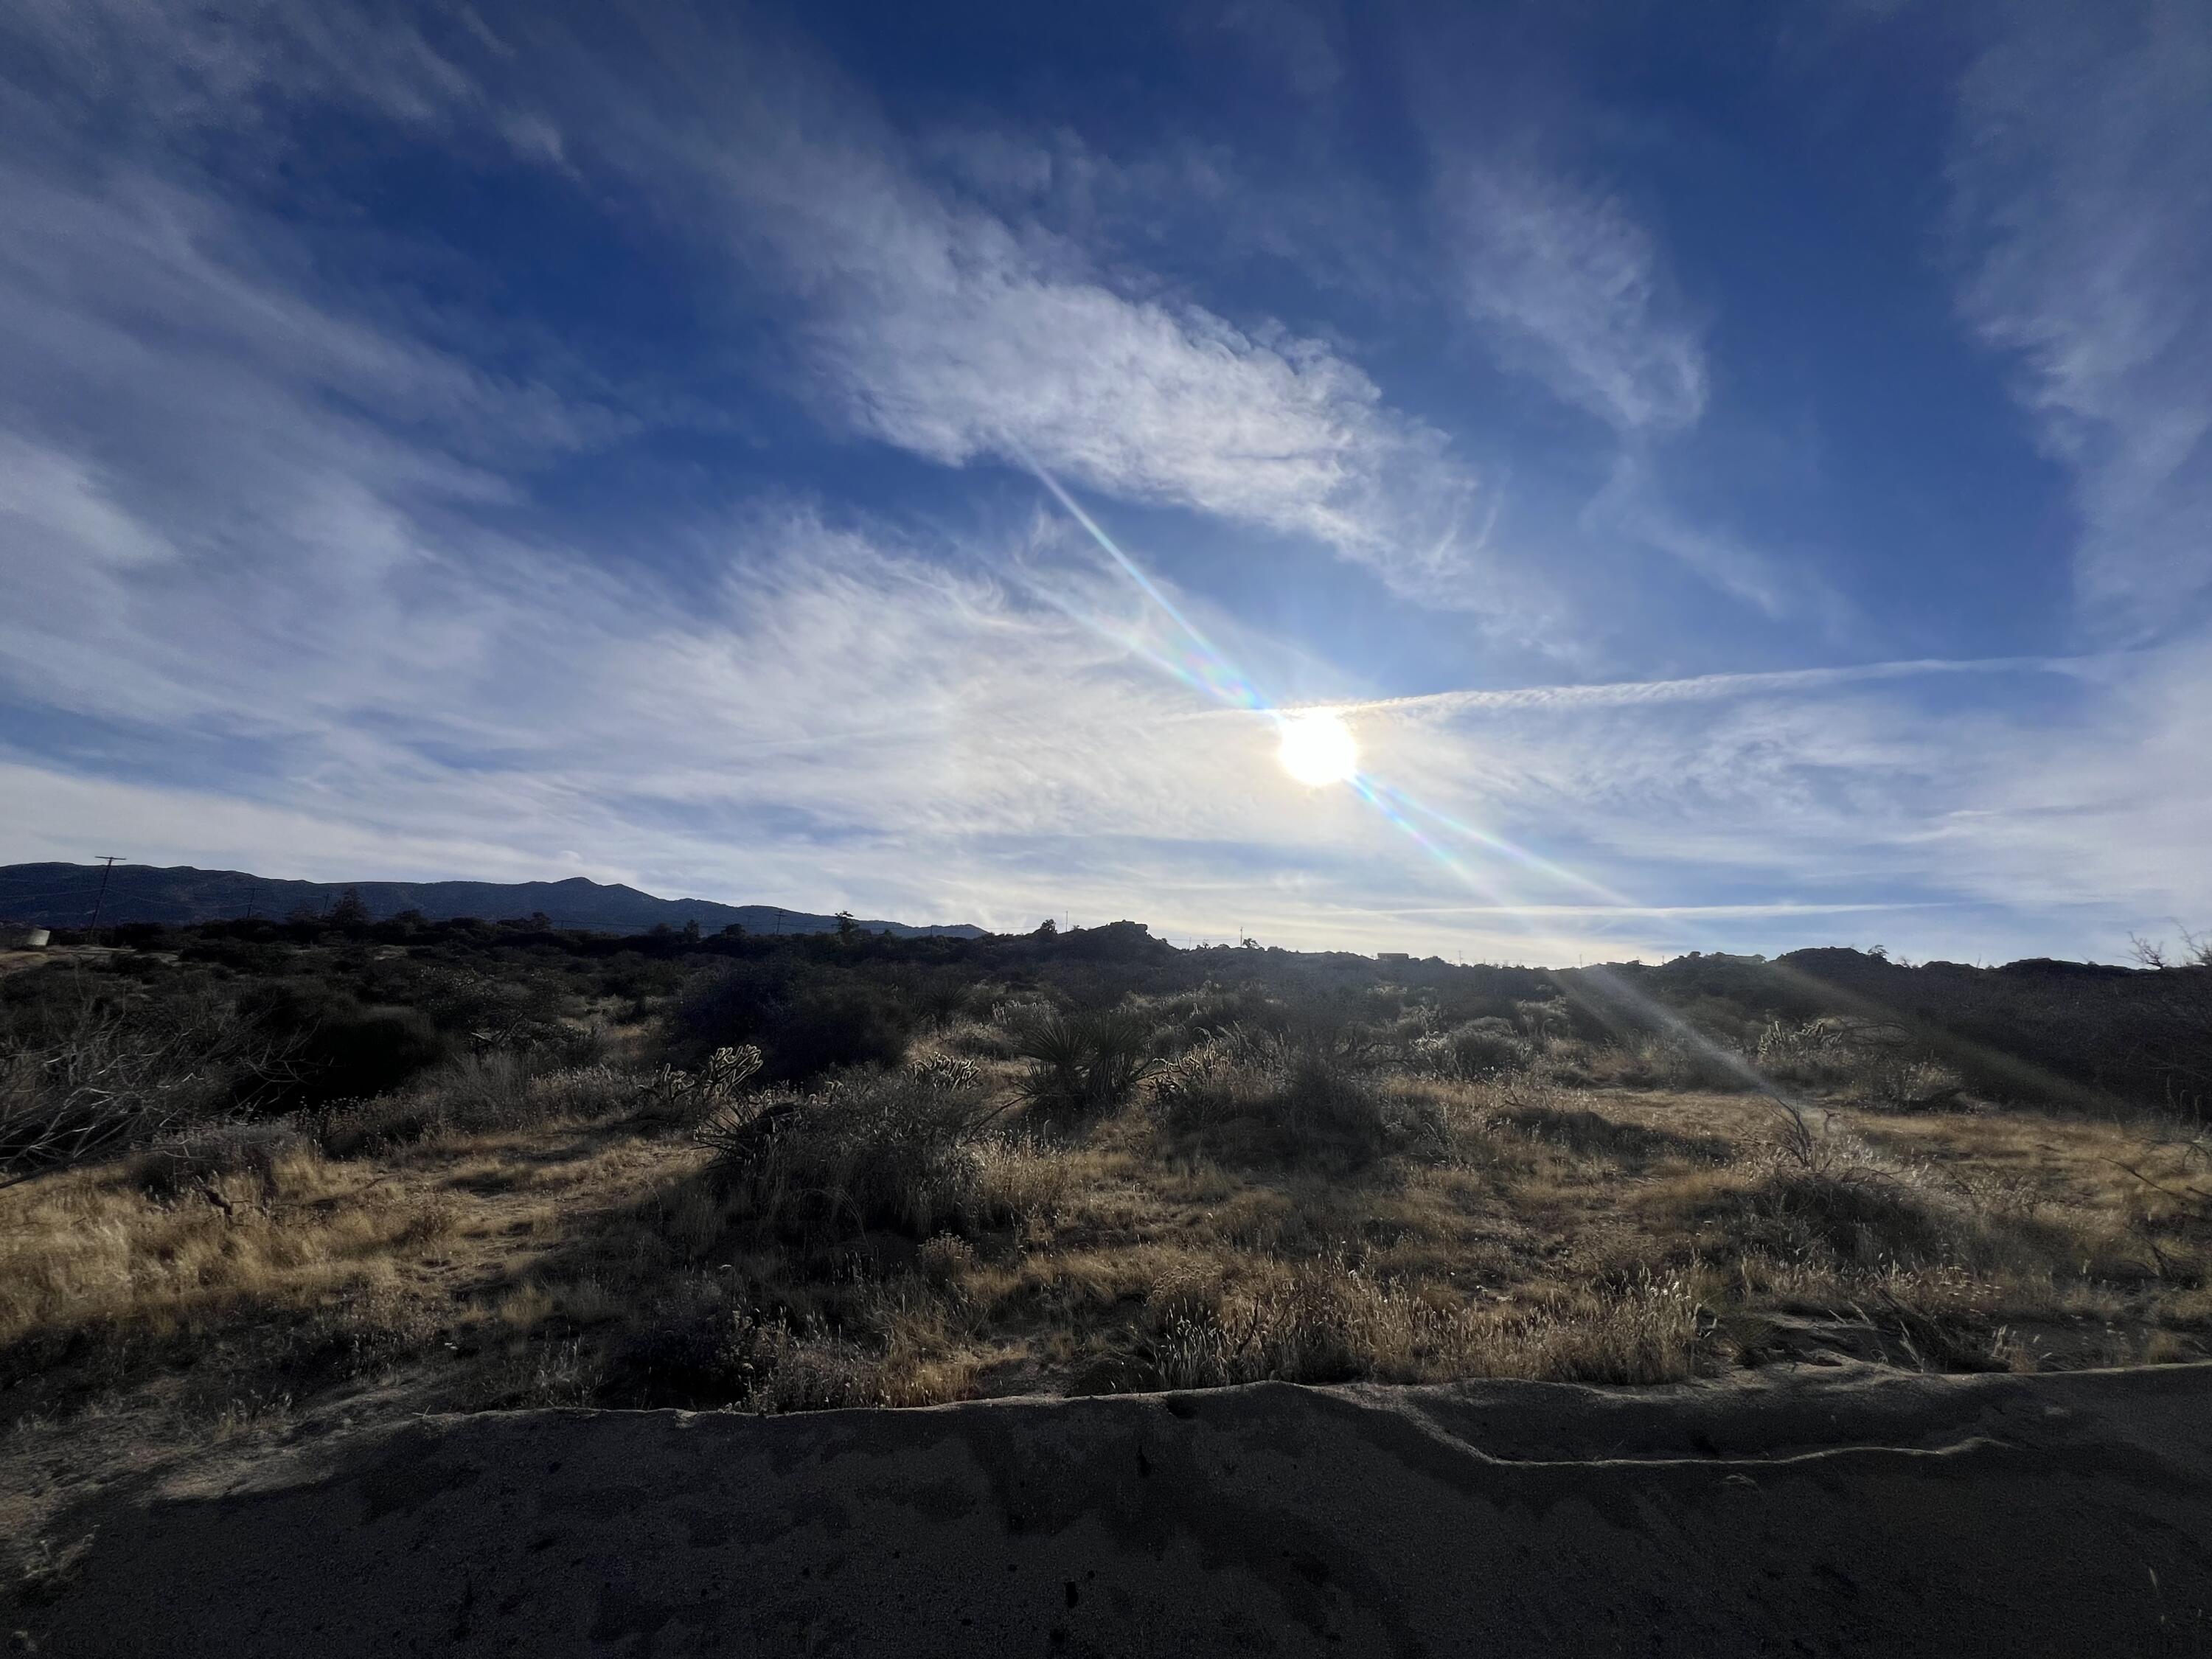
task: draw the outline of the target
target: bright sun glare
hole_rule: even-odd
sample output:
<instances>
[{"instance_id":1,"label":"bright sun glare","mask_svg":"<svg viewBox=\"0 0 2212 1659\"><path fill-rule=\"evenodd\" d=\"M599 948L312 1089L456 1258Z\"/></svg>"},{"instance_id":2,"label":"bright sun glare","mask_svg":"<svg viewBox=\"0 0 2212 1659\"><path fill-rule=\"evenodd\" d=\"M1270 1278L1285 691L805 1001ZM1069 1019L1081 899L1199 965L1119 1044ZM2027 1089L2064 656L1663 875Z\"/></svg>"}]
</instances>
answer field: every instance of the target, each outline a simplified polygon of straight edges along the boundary
<instances>
[{"instance_id":1,"label":"bright sun glare","mask_svg":"<svg viewBox=\"0 0 2212 1659\"><path fill-rule=\"evenodd\" d=\"M1326 710L1286 717L1282 724L1280 760L1288 773L1304 785L1317 787L1344 781L1352 776L1358 766L1358 748L1348 726L1340 716Z\"/></svg>"}]
</instances>

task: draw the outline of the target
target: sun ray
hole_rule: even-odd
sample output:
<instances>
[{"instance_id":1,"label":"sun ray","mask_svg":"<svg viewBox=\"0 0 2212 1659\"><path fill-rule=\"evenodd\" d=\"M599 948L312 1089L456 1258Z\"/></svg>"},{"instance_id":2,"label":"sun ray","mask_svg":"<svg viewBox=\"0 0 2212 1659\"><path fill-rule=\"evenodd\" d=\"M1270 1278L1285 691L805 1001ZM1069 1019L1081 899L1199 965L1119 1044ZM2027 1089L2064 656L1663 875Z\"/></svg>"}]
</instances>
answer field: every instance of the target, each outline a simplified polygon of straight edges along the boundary
<instances>
[{"instance_id":1,"label":"sun ray","mask_svg":"<svg viewBox=\"0 0 2212 1659\"><path fill-rule=\"evenodd\" d=\"M1533 921L1512 897L1483 878L1414 820L1417 817L1458 838L1537 874L1623 908L1638 908L1637 901L1492 832L1462 822L1358 767L1357 743L1338 706L1285 708L1265 697L1249 678L1222 653L1053 476L1033 459L1024 457L1030 471L1148 601L1180 631L1188 646L1178 663L1139 640L1132 630L1109 627L1054 598L1055 606L1186 684L1236 709L1264 714L1274 723L1291 775L1310 784L1346 781L1358 798L1419 846L1429 857L1512 918L1519 932L1534 936ZM1320 738L1309 723L1324 718L1343 734Z\"/></svg>"}]
</instances>

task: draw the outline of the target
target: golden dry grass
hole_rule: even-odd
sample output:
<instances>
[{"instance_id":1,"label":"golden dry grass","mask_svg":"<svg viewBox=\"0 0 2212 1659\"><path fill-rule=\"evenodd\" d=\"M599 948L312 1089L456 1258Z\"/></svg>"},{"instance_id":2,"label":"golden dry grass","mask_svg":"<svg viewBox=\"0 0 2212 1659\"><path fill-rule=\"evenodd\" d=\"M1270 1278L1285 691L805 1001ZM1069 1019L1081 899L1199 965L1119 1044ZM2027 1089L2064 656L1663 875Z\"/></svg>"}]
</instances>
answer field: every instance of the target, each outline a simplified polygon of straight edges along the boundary
<instances>
[{"instance_id":1,"label":"golden dry grass","mask_svg":"<svg viewBox=\"0 0 2212 1659\"><path fill-rule=\"evenodd\" d=\"M301 1140L253 1171L169 1188L129 1164L64 1173L0 1193L0 1355L21 1413L132 1399L185 1405L218 1429L264 1412L565 1403L729 1405L766 1410L851 1403L917 1404L989 1394L1212 1385L1253 1379L1423 1381L1499 1375L1642 1382L1772 1360L1852 1355L1936 1369L2128 1363L2202 1357L2212 1317L2206 1220L2187 1197L2197 1153L2157 1124L2019 1113L1831 1114L1815 1169L1780 1151L1775 1108L1746 1096L1566 1089L1526 1075L1480 1085L1389 1076L1370 1084L1393 1130L1382 1150L1298 1158L1249 1139L1194 1139L1141 1099L1075 1133L1026 1134L1011 1113L974 1149L972 1191L930 1228L770 1225L743 1189L711 1179L702 1152L663 1124L571 1117L429 1139L341 1161ZM999 1099L1007 1067L991 1060L977 1088Z\"/></svg>"}]
</instances>

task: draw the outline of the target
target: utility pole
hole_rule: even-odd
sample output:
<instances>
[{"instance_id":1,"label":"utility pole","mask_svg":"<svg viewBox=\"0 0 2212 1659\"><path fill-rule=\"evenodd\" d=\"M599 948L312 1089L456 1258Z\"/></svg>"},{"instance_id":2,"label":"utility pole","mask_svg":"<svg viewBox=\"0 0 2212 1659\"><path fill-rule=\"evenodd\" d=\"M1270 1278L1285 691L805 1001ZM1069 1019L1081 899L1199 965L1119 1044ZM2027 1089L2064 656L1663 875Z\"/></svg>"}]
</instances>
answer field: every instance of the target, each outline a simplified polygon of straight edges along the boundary
<instances>
[{"instance_id":1,"label":"utility pole","mask_svg":"<svg viewBox=\"0 0 2212 1659\"><path fill-rule=\"evenodd\" d=\"M246 919L250 920L255 919L258 903L258 882L249 885L249 903Z\"/></svg>"},{"instance_id":2,"label":"utility pole","mask_svg":"<svg viewBox=\"0 0 2212 1659\"><path fill-rule=\"evenodd\" d=\"M124 855L94 855L103 860L104 865L101 880L96 896L91 918L88 925L88 932L96 930L112 866Z\"/></svg>"}]
</instances>

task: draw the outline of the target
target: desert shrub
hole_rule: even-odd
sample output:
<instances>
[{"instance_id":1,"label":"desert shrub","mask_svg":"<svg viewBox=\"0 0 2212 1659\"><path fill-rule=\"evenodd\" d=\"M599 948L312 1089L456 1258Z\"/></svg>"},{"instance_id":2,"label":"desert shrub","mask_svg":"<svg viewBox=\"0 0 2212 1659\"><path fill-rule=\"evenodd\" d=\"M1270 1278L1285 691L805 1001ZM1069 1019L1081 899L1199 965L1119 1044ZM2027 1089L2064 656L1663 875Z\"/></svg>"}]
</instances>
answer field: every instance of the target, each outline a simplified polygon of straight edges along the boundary
<instances>
[{"instance_id":1,"label":"desert shrub","mask_svg":"<svg viewBox=\"0 0 2212 1659\"><path fill-rule=\"evenodd\" d=\"M923 1238L939 1230L970 1228L982 1220L982 1158L978 1146L989 1119L978 1088L942 1088L909 1075L880 1073L840 1079L814 1095L742 1103L720 1113L698 1135L715 1152L711 1174L739 1214L764 1233L799 1238L835 1237L880 1228Z\"/></svg>"},{"instance_id":2,"label":"desert shrub","mask_svg":"<svg viewBox=\"0 0 2212 1659\"><path fill-rule=\"evenodd\" d=\"M980 1086L983 1077L981 1068L973 1058L950 1054L931 1054L912 1061L907 1068L908 1074L925 1086L942 1090L964 1090Z\"/></svg>"},{"instance_id":3,"label":"desert shrub","mask_svg":"<svg viewBox=\"0 0 2212 1659\"><path fill-rule=\"evenodd\" d=\"M1532 1059L1533 1047L1503 1019L1491 1017L1469 1022L1447 1032L1433 1033L1415 1039L1407 1056L1413 1069L1429 1074L1473 1081L1524 1068Z\"/></svg>"},{"instance_id":4,"label":"desert shrub","mask_svg":"<svg viewBox=\"0 0 2212 1659\"><path fill-rule=\"evenodd\" d=\"M447 1134L465 1134L516 1128L562 1118L594 1119L635 1109L640 1082L629 1074L605 1066L539 1069L530 1055L496 1050L456 1060L405 1090L381 1096L331 1103L307 1119L314 1138L326 1156L341 1158L378 1154L392 1147Z\"/></svg>"},{"instance_id":5,"label":"desert shrub","mask_svg":"<svg viewBox=\"0 0 2212 1659\"><path fill-rule=\"evenodd\" d=\"M990 1003L988 1023L1010 1033L1024 1030L1061 1012L1061 1004L1040 993L1023 993L1000 998Z\"/></svg>"},{"instance_id":6,"label":"desert shrub","mask_svg":"<svg viewBox=\"0 0 2212 1659\"><path fill-rule=\"evenodd\" d=\"M973 1244L956 1234L941 1233L924 1242L917 1255L917 1267L928 1282L939 1286L951 1285L977 1265L978 1257Z\"/></svg>"},{"instance_id":7,"label":"desert shrub","mask_svg":"<svg viewBox=\"0 0 2212 1659\"><path fill-rule=\"evenodd\" d=\"M758 1046L764 1057L764 1075L781 1081L807 1078L838 1066L897 1065L917 1023L917 1012L896 987L855 973L814 969L806 964L772 958L765 962L734 963L696 982L679 1000L672 1015L680 1048L698 1055L722 1047Z\"/></svg>"},{"instance_id":8,"label":"desert shrub","mask_svg":"<svg viewBox=\"0 0 2212 1659\"><path fill-rule=\"evenodd\" d=\"M1239 1028L1257 1031L1273 1029L1281 1021L1282 1006L1255 984L1227 988L1210 980L1194 990L1152 997L1133 998L1131 1006L1143 1010L1153 1023L1164 1053L1179 1054L1216 1039L1224 1030Z\"/></svg>"},{"instance_id":9,"label":"desert shrub","mask_svg":"<svg viewBox=\"0 0 2212 1659\"><path fill-rule=\"evenodd\" d=\"M1741 1092L1757 1085L1729 1051L1713 1042L1672 1034L1643 1036L1600 1052L1593 1057L1589 1069L1598 1079L1617 1085L1637 1088Z\"/></svg>"},{"instance_id":10,"label":"desert shrub","mask_svg":"<svg viewBox=\"0 0 2212 1659\"><path fill-rule=\"evenodd\" d=\"M635 1108L639 1085L634 1073L603 1064L555 1066L532 1074L529 1085L529 1099L537 1114L544 1119L600 1120Z\"/></svg>"},{"instance_id":11,"label":"desert shrub","mask_svg":"<svg viewBox=\"0 0 2212 1659\"><path fill-rule=\"evenodd\" d=\"M1732 1234L1740 1244L1784 1259L1851 1269L1938 1262L1954 1258L1962 1242L1958 1221L1929 1194L1891 1172L1871 1167L1839 1167L1817 1171L1784 1164L1729 1201Z\"/></svg>"},{"instance_id":12,"label":"desert shrub","mask_svg":"<svg viewBox=\"0 0 2212 1659\"><path fill-rule=\"evenodd\" d=\"M258 1185L264 1195L273 1190L279 1164L308 1148L311 1142L295 1124L283 1120L223 1120L161 1138L138 1154L131 1168L133 1182L149 1196L168 1200L197 1188L231 1180L248 1180Z\"/></svg>"},{"instance_id":13,"label":"desert shrub","mask_svg":"<svg viewBox=\"0 0 2212 1659\"><path fill-rule=\"evenodd\" d=\"M1965 1080L1956 1070L1924 1053L1902 1025L1883 1021L1832 1018L1799 1022L1772 1021L1759 1030L1753 1054L1758 1064L1769 1078L1827 1090L1863 1103L1901 1109L1928 1109L1950 1103L1965 1089Z\"/></svg>"},{"instance_id":14,"label":"desert shrub","mask_svg":"<svg viewBox=\"0 0 2212 1659\"><path fill-rule=\"evenodd\" d=\"M1363 1161L1378 1155L1391 1143L1395 1116L1413 1128L1419 1114L1414 1103L1392 1103L1370 1079L1312 1053L1262 1062L1243 1057L1232 1045L1217 1043L1195 1050L1167 1067L1155 1085L1152 1103L1155 1121L1164 1133L1211 1156L1237 1162L1287 1162L1307 1158Z\"/></svg>"},{"instance_id":15,"label":"desert shrub","mask_svg":"<svg viewBox=\"0 0 2212 1659\"><path fill-rule=\"evenodd\" d=\"M483 966L457 962L400 972L381 963L362 975L359 994L372 1000L407 1004L428 1016L440 1030L465 1041L471 1048L537 1051L553 1064L588 1065L600 1057L605 1038L595 1028L574 1023L566 1017L571 999L568 984L548 973L543 962L505 951L495 963Z\"/></svg>"},{"instance_id":16,"label":"desert shrub","mask_svg":"<svg viewBox=\"0 0 2212 1659\"><path fill-rule=\"evenodd\" d=\"M1282 1077L1278 1099L1283 1127L1300 1146L1321 1146L1369 1157L1381 1151L1385 1135L1381 1096L1368 1080L1310 1053L1294 1059Z\"/></svg>"},{"instance_id":17,"label":"desert shrub","mask_svg":"<svg viewBox=\"0 0 2212 1659\"><path fill-rule=\"evenodd\" d=\"M726 963L691 978L665 1011L677 1046L705 1054L715 1048L757 1042L774 1012L786 998L794 970L779 957L763 961L741 961Z\"/></svg>"},{"instance_id":18,"label":"desert shrub","mask_svg":"<svg viewBox=\"0 0 2212 1659\"><path fill-rule=\"evenodd\" d=\"M242 1103L254 1103L288 1077L286 1045L266 1036L229 1003L210 995L132 1005L81 993L46 1009L0 1042L0 1182L70 1164L137 1145Z\"/></svg>"},{"instance_id":19,"label":"desert shrub","mask_svg":"<svg viewBox=\"0 0 2212 1659\"><path fill-rule=\"evenodd\" d=\"M911 1003L921 1020L939 1030L950 1026L969 1012L975 999L976 986L967 977L947 969L922 975L911 992Z\"/></svg>"},{"instance_id":20,"label":"desert shrub","mask_svg":"<svg viewBox=\"0 0 2212 1659\"><path fill-rule=\"evenodd\" d=\"M632 1408L709 1408L731 1405L743 1399L753 1379L748 1369L754 1345L747 1323L720 1310L707 1313L647 1314L644 1327L613 1348L595 1382L594 1395L600 1404Z\"/></svg>"},{"instance_id":21,"label":"desert shrub","mask_svg":"<svg viewBox=\"0 0 2212 1659\"><path fill-rule=\"evenodd\" d=\"M1006 1030L986 1020L962 1019L942 1028L938 1040L952 1053L976 1060L1008 1060L1015 1057L1015 1040Z\"/></svg>"},{"instance_id":22,"label":"desert shrub","mask_svg":"<svg viewBox=\"0 0 2212 1659\"><path fill-rule=\"evenodd\" d=\"M893 994L864 981L805 983L789 1001L779 1010L764 1031L763 1047L771 1058L771 1074L787 1079L811 1076L835 1066L894 1066L902 1059L915 1023L911 1013Z\"/></svg>"},{"instance_id":23,"label":"desert shrub","mask_svg":"<svg viewBox=\"0 0 2212 1659\"><path fill-rule=\"evenodd\" d=\"M1149 1049L1150 1027L1140 1017L1118 1013L1068 1016L1055 1012L1022 1028L1015 1033L1015 1051L1032 1063L1018 1086L1033 1111L1047 1116L1077 1118L1097 1115L1126 1102L1139 1084L1159 1073L1162 1063Z\"/></svg>"},{"instance_id":24,"label":"desert shrub","mask_svg":"<svg viewBox=\"0 0 2212 1659\"><path fill-rule=\"evenodd\" d=\"M299 1080L291 1091L292 1098L304 1104L315 1104L341 1097L371 1097L394 1090L450 1057L451 1048L429 1017L418 1010L407 1008L369 1008L336 1000L307 1030L295 1054Z\"/></svg>"},{"instance_id":25,"label":"desert shrub","mask_svg":"<svg viewBox=\"0 0 2212 1659\"><path fill-rule=\"evenodd\" d=\"M1869 1068L1858 1097L1868 1103L1905 1110L1929 1110L1951 1103L1965 1089L1965 1080L1956 1070L1941 1062L1915 1054L1884 1056Z\"/></svg>"},{"instance_id":26,"label":"desert shrub","mask_svg":"<svg viewBox=\"0 0 2212 1659\"><path fill-rule=\"evenodd\" d=\"M1515 1022L1533 1048L1541 1050L1572 1036L1572 1015L1565 1001L1556 1000L1525 1000L1514 1002Z\"/></svg>"},{"instance_id":27,"label":"desert shrub","mask_svg":"<svg viewBox=\"0 0 2212 1659\"><path fill-rule=\"evenodd\" d=\"M691 1071L663 1065L635 1087L638 1116L644 1122L698 1124L733 1100L763 1066L759 1048L748 1045L717 1048Z\"/></svg>"}]
</instances>

